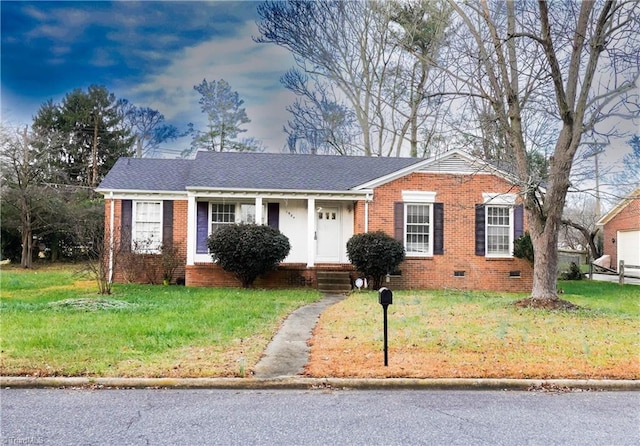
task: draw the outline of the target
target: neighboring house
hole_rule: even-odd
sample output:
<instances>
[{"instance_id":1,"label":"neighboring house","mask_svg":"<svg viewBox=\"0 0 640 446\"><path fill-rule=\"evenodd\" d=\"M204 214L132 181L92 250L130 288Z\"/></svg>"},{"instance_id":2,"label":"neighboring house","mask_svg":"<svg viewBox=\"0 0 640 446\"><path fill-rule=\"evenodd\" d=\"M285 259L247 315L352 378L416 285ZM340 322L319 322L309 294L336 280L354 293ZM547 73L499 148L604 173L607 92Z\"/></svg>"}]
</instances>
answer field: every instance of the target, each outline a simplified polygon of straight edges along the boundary
<instances>
[{"instance_id":1,"label":"neighboring house","mask_svg":"<svg viewBox=\"0 0 640 446\"><path fill-rule=\"evenodd\" d=\"M114 247L109 259L117 259L118 252L136 250L153 256L162 244L177 244L184 266L177 270L188 286L237 286L239 282L213 262L207 247L207 237L220 226L241 222L267 224L277 228L289 238L292 250L276 271L257 281L256 287L317 286L318 272L349 271L355 276L346 251L346 243L354 234L381 230L403 242L407 258L391 277L388 286L398 289L422 288L433 289L444 288L519 291L530 291L532 284L532 266L525 260L512 257L513 239L522 234L526 226L516 184L508 173L460 151L452 151L438 157L425 159L251 153L199 152L193 160L146 159L124 158L119 160L96 190L105 196L107 244ZM115 260L115 277L122 281L123 273Z\"/></svg>"},{"instance_id":2,"label":"neighboring house","mask_svg":"<svg viewBox=\"0 0 640 446\"><path fill-rule=\"evenodd\" d=\"M611 256L611 268L618 270L620 260L624 260L625 265L631 265L640 266L640 188L638 188L621 201L609 212L600 219L596 224L603 227L603 254Z\"/></svg>"}]
</instances>

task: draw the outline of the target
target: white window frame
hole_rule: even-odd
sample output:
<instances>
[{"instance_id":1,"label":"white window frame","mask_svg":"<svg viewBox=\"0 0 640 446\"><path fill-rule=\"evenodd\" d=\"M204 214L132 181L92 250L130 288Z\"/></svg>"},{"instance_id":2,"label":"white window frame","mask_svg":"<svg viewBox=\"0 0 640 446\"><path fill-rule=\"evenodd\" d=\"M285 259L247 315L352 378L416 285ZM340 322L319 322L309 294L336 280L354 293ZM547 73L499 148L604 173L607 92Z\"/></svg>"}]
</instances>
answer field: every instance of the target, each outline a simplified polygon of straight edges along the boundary
<instances>
[{"instance_id":1,"label":"white window frame","mask_svg":"<svg viewBox=\"0 0 640 446\"><path fill-rule=\"evenodd\" d=\"M402 191L402 195L404 207L403 212L404 216L403 227L403 244L408 257L433 257L434 233L434 205L436 197L436 192L426 191ZM428 206L428 233L424 233L428 236L428 243L426 252L422 252L410 251L408 248L407 235L408 237L408 206Z\"/></svg>"},{"instance_id":2,"label":"white window frame","mask_svg":"<svg viewBox=\"0 0 640 446\"><path fill-rule=\"evenodd\" d=\"M239 202L219 201L210 201L208 208L208 235L212 235L212 227L214 222L212 221L213 215L213 205L226 205L234 207L234 221L232 222L216 223L220 225L229 224L252 223L257 223L255 222L243 221L243 216L244 218L242 207L245 206L253 206L254 208L253 218L255 219L255 202L249 202L243 201ZM262 221L260 224L266 224L266 204L263 204Z\"/></svg>"},{"instance_id":3,"label":"white window frame","mask_svg":"<svg viewBox=\"0 0 640 446\"><path fill-rule=\"evenodd\" d=\"M433 256L433 204L429 203L404 203L404 243L406 254L407 256L416 257L428 257ZM418 234L426 235L428 239L426 251L413 251L409 249L409 244L408 239L409 233L408 229L409 225L418 225L422 226L426 224L422 224L410 223L408 220L409 215L408 210L409 206L414 206L427 207L428 222L426 225L428 226L428 232Z\"/></svg>"},{"instance_id":4,"label":"white window frame","mask_svg":"<svg viewBox=\"0 0 640 446\"><path fill-rule=\"evenodd\" d=\"M163 204L161 200L134 200L132 204L131 241L131 248L133 252L145 254L157 254L161 252L161 248L163 241ZM146 241L149 239L143 240L138 240L137 236L139 220L138 215L138 208L142 203L147 204L159 205L159 210L158 221L147 221L144 223L155 223L159 226L158 237L158 241L154 240L152 243L145 247L140 247L138 242Z\"/></svg>"},{"instance_id":5,"label":"white window frame","mask_svg":"<svg viewBox=\"0 0 640 446\"><path fill-rule=\"evenodd\" d=\"M236 207L235 203L210 202L208 208L208 235L211 235L213 232L213 224L214 226L213 217L214 213L213 212L213 206L233 206L233 221L225 222L216 222L214 223L220 227L227 225L236 224L237 216Z\"/></svg>"},{"instance_id":6,"label":"white window frame","mask_svg":"<svg viewBox=\"0 0 640 446\"><path fill-rule=\"evenodd\" d=\"M512 258L513 256L514 211L514 207L510 206L487 204L485 207L485 253L486 257L499 258ZM491 252L489 241L489 227L507 227L508 233L508 252L498 251ZM489 208L507 209L508 213L509 223L508 227L503 225L490 225L489 220Z\"/></svg>"},{"instance_id":7,"label":"white window frame","mask_svg":"<svg viewBox=\"0 0 640 446\"><path fill-rule=\"evenodd\" d=\"M512 193L482 193L485 207L485 256L492 258L513 258L514 216L514 208L516 204L517 195ZM509 241L508 243L509 249L508 253L502 252L490 252L488 239L489 237L489 208L505 208L509 209L509 224L508 233Z\"/></svg>"}]
</instances>

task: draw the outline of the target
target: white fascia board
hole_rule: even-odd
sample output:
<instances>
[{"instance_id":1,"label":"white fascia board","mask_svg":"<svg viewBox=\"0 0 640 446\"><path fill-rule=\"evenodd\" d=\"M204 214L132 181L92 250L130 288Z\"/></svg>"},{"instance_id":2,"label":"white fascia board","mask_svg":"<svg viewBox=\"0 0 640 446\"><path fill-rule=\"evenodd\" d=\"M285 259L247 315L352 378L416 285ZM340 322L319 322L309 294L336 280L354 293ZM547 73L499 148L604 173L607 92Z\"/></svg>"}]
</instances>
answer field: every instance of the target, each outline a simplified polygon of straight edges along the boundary
<instances>
[{"instance_id":1,"label":"white fascia board","mask_svg":"<svg viewBox=\"0 0 640 446\"><path fill-rule=\"evenodd\" d=\"M279 199L303 199L312 198L322 200L362 200L366 198L366 195L371 193L371 190L348 191L326 191L316 190L312 191L304 190L274 190L252 189L218 188L193 187L188 189L189 194L193 194L200 198L253 198L257 197Z\"/></svg>"},{"instance_id":2,"label":"white fascia board","mask_svg":"<svg viewBox=\"0 0 640 446\"><path fill-rule=\"evenodd\" d=\"M134 200L143 199L168 200L187 200L187 191L160 191L138 190L122 190L100 189L96 189L96 192L101 193L105 198L124 199L130 199Z\"/></svg>"},{"instance_id":3,"label":"white fascia board","mask_svg":"<svg viewBox=\"0 0 640 446\"><path fill-rule=\"evenodd\" d=\"M610 221L625 208L635 199L640 199L640 188L638 188L633 191L626 197L621 200L608 212L604 215L596 222L596 226L603 226Z\"/></svg>"},{"instance_id":4,"label":"white fascia board","mask_svg":"<svg viewBox=\"0 0 640 446\"><path fill-rule=\"evenodd\" d=\"M357 186L353 188L354 191L371 190L394 180L403 177L420 169L420 167L426 164L429 160L421 161L399 170L383 176L368 182Z\"/></svg>"}]
</instances>

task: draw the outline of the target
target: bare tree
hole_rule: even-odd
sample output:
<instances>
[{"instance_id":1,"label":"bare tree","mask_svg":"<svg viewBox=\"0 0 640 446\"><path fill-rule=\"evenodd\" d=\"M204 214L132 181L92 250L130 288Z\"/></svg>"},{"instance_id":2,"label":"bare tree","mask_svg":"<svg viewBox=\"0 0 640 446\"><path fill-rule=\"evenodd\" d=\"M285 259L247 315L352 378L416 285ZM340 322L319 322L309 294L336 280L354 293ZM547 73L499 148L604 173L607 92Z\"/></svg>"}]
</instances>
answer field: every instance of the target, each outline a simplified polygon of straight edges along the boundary
<instances>
[{"instance_id":1,"label":"bare tree","mask_svg":"<svg viewBox=\"0 0 640 446\"><path fill-rule=\"evenodd\" d=\"M596 259L602 255L602 245L598 242L599 228L595 225L600 218L596 211L595 200L583 194L579 197L572 197L573 199L568 202L563 215L562 225L560 233L560 242L572 249L588 249L591 259Z\"/></svg>"},{"instance_id":2,"label":"bare tree","mask_svg":"<svg viewBox=\"0 0 640 446\"><path fill-rule=\"evenodd\" d=\"M122 116L124 125L128 128L130 133L135 137L136 148L135 152L138 159L144 156L154 156L162 143L174 140L185 135L180 133L175 126L166 123L164 115L157 110L147 107L139 107L134 105L124 98L117 101L119 112Z\"/></svg>"},{"instance_id":3,"label":"bare tree","mask_svg":"<svg viewBox=\"0 0 640 446\"><path fill-rule=\"evenodd\" d=\"M296 94L297 98L293 104L287 107L292 116L283 130L288 136L288 148L293 153L337 153L343 155L354 154L356 137L354 128L356 124L354 115L349 107L339 103L331 86L317 78L312 79L300 70L290 69L281 78L281 83L288 89Z\"/></svg>"},{"instance_id":4,"label":"bare tree","mask_svg":"<svg viewBox=\"0 0 640 446\"><path fill-rule=\"evenodd\" d=\"M43 209L47 201L46 195L41 183L42 176L48 167L45 157L39 156L32 143L32 136L26 127L21 131L13 131L3 125L0 131L0 153L3 206L12 206L16 208L19 219L17 225L22 241L21 266L25 268L31 268L34 250L34 231L38 226L39 211Z\"/></svg>"},{"instance_id":5,"label":"bare tree","mask_svg":"<svg viewBox=\"0 0 640 446\"><path fill-rule=\"evenodd\" d=\"M437 63L456 88L452 93L457 97L476 97L490 104L493 118L504 136L508 151L512 154L521 186L535 253L534 273L531 303L535 306L552 306L559 302L556 287L557 251L558 235L570 180L571 168L582 137L608 116L624 112L630 103L637 102L638 56L640 49L638 30L638 3L634 1L572 2L523 1L519 2L492 2L481 0L462 3L448 0L458 19L451 30L459 44L455 58L449 58L446 65ZM548 177L544 187L532 174L527 145L527 124L536 116L552 115L558 120L557 137L549 157Z\"/></svg>"},{"instance_id":6,"label":"bare tree","mask_svg":"<svg viewBox=\"0 0 640 446\"><path fill-rule=\"evenodd\" d=\"M395 144L391 111L396 96L390 94L388 76L397 76L398 72L393 65L394 59L402 49L399 45L393 45L390 40L392 35L390 26L391 16L376 2L366 1L326 2L290 1L266 1L257 8L260 18L258 24L260 35L255 41L265 43L274 43L291 51L299 68L309 76L323 78L329 81L342 92L335 102L347 102L352 109L361 131L361 150L364 155L383 155Z\"/></svg>"},{"instance_id":7,"label":"bare tree","mask_svg":"<svg viewBox=\"0 0 640 446\"><path fill-rule=\"evenodd\" d=\"M399 29L392 34L391 44L400 46L404 51L399 52L397 63L398 76L387 76L396 84L392 90L397 96L391 101L393 113L399 116L400 129L396 130L397 137L395 154L399 157L403 145L408 140L410 148L410 156L417 157L419 152L420 136L428 135L428 129L435 129L436 125L426 125L429 117L437 113L441 101L429 95L429 85L432 93L442 86L435 84L430 77L432 66L429 61L436 60L445 41L445 31L449 24L452 10L444 0L419 0L411 2L392 1L379 7L383 14L389 15L390 21L399 25ZM420 128L426 130L421 135Z\"/></svg>"},{"instance_id":8,"label":"bare tree","mask_svg":"<svg viewBox=\"0 0 640 446\"><path fill-rule=\"evenodd\" d=\"M223 79L211 81L204 79L201 83L192 87L202 96L199 100L202 112L207 115L208 122L206 131L194 131L192 143L192 147L183 151L182 156L188 156L196 149L201 148L214 151L245 150L256 150L257 145L250 145L257 142L255 140L247 139L243 141L237 141L238 135L247 131L242 126L250 121L243 106L244 102L236 91L232 90L230 84Z\"/></svg>"}]
</instances>

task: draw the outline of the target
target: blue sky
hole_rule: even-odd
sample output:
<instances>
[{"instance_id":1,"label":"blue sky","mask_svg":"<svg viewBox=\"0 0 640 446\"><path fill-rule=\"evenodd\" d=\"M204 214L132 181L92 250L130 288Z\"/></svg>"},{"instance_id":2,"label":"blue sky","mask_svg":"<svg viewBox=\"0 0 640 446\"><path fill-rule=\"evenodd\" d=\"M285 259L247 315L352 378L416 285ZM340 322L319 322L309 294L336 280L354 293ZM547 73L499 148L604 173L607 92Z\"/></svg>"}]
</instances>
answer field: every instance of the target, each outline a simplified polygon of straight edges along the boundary
<instances>
[{"instance_id":1,"label":"blue sky","mask_svg":"<svg viewBox=\"0 0 640 446\"><path fill-rule=\"evenodd\" d=\"M224 79L240 94L251 122L243 136L257 138L272 152L280 152L286 143L282 129L289 116L285 109L295 98L280 85L279 77L294 64L293 57L285 50L272 44L256 44L251 37L258 34L255 23L257 2L249 1L134 1L103 2L99 1L2 1L0 5L1 17L1 116L3 123L15 126L30 124L39 107L50 98L59 103L65 94L76 88L86 89L91 84L104 85L119 98L126 98L136 105L152 107L164 114L168 122L183 130L190 121L202 129L206 120L198 105L199 94L192 88L204 78L210 81ZM623 154L631 151L624 138L609 147L602 161L618 162ZM171 145L165 156L174 156L190 143L184 138ZM637 129L637 122L623 121L631 132Z\"/></svg>"},{"instance_id":2,"label":"blue sky","mask_svg":"<svg viewBox=\"0 0 640 446\"><path fill-rule=\"evenodd\" d=\"M198 103L199 95L192 87L205 78L209 81L224 79L241 95L251 122L243 136L261 139L270 152L282 151L285 139L282 128L288 118L285 108L294 98L280 85L279 78L294 63L289 53L275 45L257 44L251 38L256 35L256 1L181 2L153 1L119 1L115 2L85 1L52 2L48 1L1 1L1 102L2 122L14 125L30 124L40 105L49 99L60 102L65 94L76 88L86 89L91 84L104 85L119 98L126 98L136 105L153 107L165 115L167 121L182 129L191 121L197 127L205 121ZM184 138L179 144L184 147L190 143Z\"/></svg>"}]
</instances>

